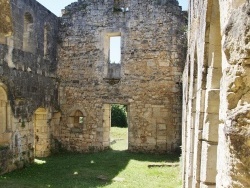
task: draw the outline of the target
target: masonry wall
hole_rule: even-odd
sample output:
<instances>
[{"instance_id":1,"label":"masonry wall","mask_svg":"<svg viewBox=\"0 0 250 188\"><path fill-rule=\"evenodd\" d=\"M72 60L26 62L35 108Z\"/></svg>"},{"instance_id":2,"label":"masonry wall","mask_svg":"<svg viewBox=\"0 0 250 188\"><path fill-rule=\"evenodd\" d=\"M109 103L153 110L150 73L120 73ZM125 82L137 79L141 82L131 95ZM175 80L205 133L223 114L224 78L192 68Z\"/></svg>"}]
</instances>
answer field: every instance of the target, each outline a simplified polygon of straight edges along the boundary
<instances>
[{"instance_id":1,"label":"masonry wall","mask_svg":"<svg viewBox=\"0 0 250 188\"><path fill-rule=\"evenodd\" d=\"M249 128L248 115L249 111L248 90L249 81L248 76L249 50L249 2L245 1L217 1L213 0L205 1L197 1L193 0L189 2L189 23L188 46L188 54L183 76L183 110L182 135L183 175L183 187L250 187L249 159Z\"/></svg>"},{"instance_id":2,"label":"masonry wall","mask_svg":"<svg viewBox=\"0 0 250 188\"><path fill-rule=\"evenodd\" d=\"M109 145L110 113L110 105L115 103L127 105L128 109L129 133L129 150L133 151L154 152L171 152L179 149L181 138L181 77L185 56L185 41L183 37L185 28L185 19L177 1L157 1L133 0L125 1L79 1L66 7L61 18L58 74L60 81L60 104L62 112L61 128L59 140L67 150L85 152L106 149ZM121 35L121 65L116 65L109 64L109 36ZM84 119L81 129L70 120L77 110L81 112Z\"/></svg>"},{"instance_id":3,"label":"masonry wall","mask_svg":"<svg viewBox=\"0 0 250 188\"><path fill-rule=\"evenodd\" d=\"M56 58L56 52L58 21L57 17L37 2L29 0L3 0L0 2L1 8L1 17L6 19L1 19L0 36L0 130L0 174L22 167L29 163L33 162L34 156L47 156L50 152L50 138L45 136L50 134L50 130L49 126L52 113L58 109L57 98L57 82L55 78ZM45 148L36 150L38 141L42 145L46 145ZM38 132L45 133L39 138L36 133ZM45 38L44 32L46 27L48 32ZM49 53L44 53L44 49L49 49ZM43 129L39 129L39 125L44 125ZM46 38L50 41L45 43ZM43 113L42 117L37 115ZM47 138L42 140L41 137Z\"/></svg>"}]
</instances>

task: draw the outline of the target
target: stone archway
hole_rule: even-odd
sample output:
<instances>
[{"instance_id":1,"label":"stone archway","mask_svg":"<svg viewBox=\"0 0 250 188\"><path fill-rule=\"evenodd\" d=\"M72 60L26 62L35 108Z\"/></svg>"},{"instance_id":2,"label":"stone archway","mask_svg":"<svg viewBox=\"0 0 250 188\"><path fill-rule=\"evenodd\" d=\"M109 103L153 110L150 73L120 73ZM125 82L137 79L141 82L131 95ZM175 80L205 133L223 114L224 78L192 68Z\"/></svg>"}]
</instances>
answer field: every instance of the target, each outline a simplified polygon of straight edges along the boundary
<instances>
[{"instance_id":1,"label":"stone archway","mask_svg":"<svg viewBox=\"0 0 250 188\"><path fill-rule=\"evenodd\" d=\"M50 129L48 125L47 110L44 108L39 108L35 111L34 120L34 147L35 157L45 157L49 156L50 152Z\"/></svg>"},{"instance_id":2,"label":"stone archway","mask_svg":"<svg viewBox=\"0 0 250 188\"><path fill-rule=\"evenodd\" d=\"M3 135L6 131L7 127L7 94L3 87L0 86L0 143L3 143L7 141L5 140Z\"/></svg>"}]
</instances>

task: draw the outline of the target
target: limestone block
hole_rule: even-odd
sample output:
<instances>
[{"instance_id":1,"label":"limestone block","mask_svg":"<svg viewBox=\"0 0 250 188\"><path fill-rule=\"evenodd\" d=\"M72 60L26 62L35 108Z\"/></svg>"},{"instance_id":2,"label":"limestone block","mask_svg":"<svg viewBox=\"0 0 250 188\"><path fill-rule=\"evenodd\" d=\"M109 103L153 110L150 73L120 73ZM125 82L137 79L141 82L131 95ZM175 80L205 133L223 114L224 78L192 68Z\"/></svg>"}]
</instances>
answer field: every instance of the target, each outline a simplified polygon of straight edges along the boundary
<instances>
[{"instance_id":1,"label":"limestone block","mask_svg":"<svg viewBox=\"0 0 250 188\"><path fill-rule=\"evenodd\" d=\"M220 87L220 83L222 72L221 68L217 68L212 67L208 68L207 82L208 86L207 87L211 89L219 89ZM220 50L219 48L218 50Z\"/></svg>"},{"instance_id":2,"label":"limestone block","mask_svg":"<svg viewBox=\"0 0 250 188\"><path fill-rule=\"evenodd\" d=\"M158 130L166 130L167 126L166 124L158 124Z\"/></svg>"},{"instance_id":3,"label":"limestone block","mask_svg":"<svg viewBox=\"0 0 250 188\"><path fill-rule=\"evenodd\" d=\"M159 64L159 66L164 67L165 67L169 66L169 62L164 61L160 61Z\"/></svg>"},{"instance_id":4,"label":"limestone block","mask_svg":"<svg viewBox=\"0 0 250 188\"><path fill-rule=\"evenodd\" d=\"M202 144L201 161L201 174L200 176L201 182L208 183L215 183L216 181L216 177L217 171L216 173L217 155L217 145L212 145L205 141L203 141Z\"/></svg>"},{"instance_id":5,"label":"limestone block","mask_svg":"<svg viewBox=\"0 0 250 188\"><path fill-rule=\"evenodd\" d=\"M201 94L200 98L197 98L199 100L200 99L200 112L204 112L202 113L206 112L205 103L206 90L201 89L200 94L201 92Z\"/></svg>"},{"instance_id":6,"label":"limestone block","mask_svg":"<svg viewBox=\"0 0 250 188\"><path fill-rule=\"evenodd\" d=\"M205 108L207 113L213 113L218 114L219 112L219 108L220 100L219 98L220 90L209 90L206 92L207 96L206 104Z\"/></svg>"},{"instance_id":7,"label":"limestone block","mask_svg":"<svg viewBox=\"0 0 250 188\"><path fill-rule=\"evenodd\" d=\"M201 153L202 143L203 142L199 141L199 135L198 137L199 133L195 133L194 146L193 163L193 168L192 187L199 187L200 181L200 174L201 168L200 170L201 162Z\"/></svg>"},{"instance_id":8,"label":"limestone block","mask_svg":"<svg viewBox=\"0 0 250 188\"><path fill-rule=\"evenodd\" d=\"M203 128L203 134L202 139L209 141L216 142L218 142L218 128L220 123L219 119L219 115L217 114L207 114L206 112L205 117L205 122Z\"/></svg>"}]
</instances>

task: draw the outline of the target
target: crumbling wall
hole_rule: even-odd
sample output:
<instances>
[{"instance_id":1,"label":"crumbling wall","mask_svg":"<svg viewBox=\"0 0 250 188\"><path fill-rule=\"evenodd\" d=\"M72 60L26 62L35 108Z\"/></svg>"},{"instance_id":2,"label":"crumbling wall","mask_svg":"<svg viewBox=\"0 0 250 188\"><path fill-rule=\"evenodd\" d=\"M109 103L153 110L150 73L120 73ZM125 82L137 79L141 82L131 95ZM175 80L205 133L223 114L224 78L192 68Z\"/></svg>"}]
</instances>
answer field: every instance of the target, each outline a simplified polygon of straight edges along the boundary
<instances>
[{"instance_id":1,"label":"crumbling wall","mask_svg":"<svg viewBox=\"0 0 250 188\"><path fill-rule=\"evenodd\" d=\"M128 105L129 137L129 150L134 151L159 152L169 152L177 150L180 144L181 104L181 76L185 55L185 39L184 35L185 27L185 19L177 1L151 1L147 0L115 1L90 1L86 0L73 3L64 9L61 20L58 74L61 81L60 86L60 104L62 111L61 132L60 141L67 150L84 152L95 150L101 150L109 146L109 117L108 105L116 103ZM115 67L109 65L109 37L121 35L121 64ZM69 118L78 109L84 116L84 128L76 131ZM111 67L117 73L112 78Z\"/></svg>"},{"instance_id":2,"label":"crumbling wall","mask_svg":"<svg viewBox=\"0 0 250 188\"><path fill-rule=\"evenodd\" d=\"M37 136L35 133L36 127L40 120L36 117L34 112L41 106L49 112L43 116L45 127L41 130L50 134L50 121L53 111L58 110L57 95L57 81L55 78L55 69L57 65L56 58L56 52L58 21L57 17L41 5L35 1L25 0L16 1L12 0L0 1L0 5L5 7L1 11L1 16L5 16L6 20L1 24L1 28L7 28L0 30L1 35L0 50L0 88L1 92L0 101L0 117L1 115L0 141L1 165L0 174L11 171L17 168L20 168L33 161L36 151L35 139ZM51 54L45 56L44 51L44 27L50 25L50 43L46 42L47 48L51 50ZM50 146L42 151L40 156L47 156L50 151ZM24 37L29 41L25 44L28 46L32 44L32 50L26 50L24 47ZM51 143L50 137L45 142ZM8 155L5 157L1 156Z\"/></svg>"},{"instance_id":3,"label":"crumbling wall","mask_svg":"<svg viewBox=\"0 0 250 188\"><path fill-rule=\"evenodd\" d=\"M222 64L223 64L223 71L221 97L221 103L220 118L222 122L220 126L219 133L220 137L219 144L218 160L223 161L223 165L217 167L218 172L217 181L218 187L250 187L250 136L249 117L250 109L249 92L250 84L249 80L250 48L250 5L249 1L233 1L230 3L225 4L225 2L221 1L221 8L222 34L223 38L222 43L223 47L222 49L224 53Z\"/></svg>"},{"instance_id":4,"label":"crumbling wall","mask_svg":"<svg viewBox=\"0 0 250 188\"><path fill-rule=\"evenodd\" d=\"M249 173L249 134L248 115L249 111L248 85L248 80L249 42L249 2L241 1L217 1L213 0L205 1L198 1L192 0L190 3L189 15L188 54L183 76L183 135L183 143L182 147L183 163L183 187L250 187L249 182L250 178Z\"/></svg>"}]
</instances>

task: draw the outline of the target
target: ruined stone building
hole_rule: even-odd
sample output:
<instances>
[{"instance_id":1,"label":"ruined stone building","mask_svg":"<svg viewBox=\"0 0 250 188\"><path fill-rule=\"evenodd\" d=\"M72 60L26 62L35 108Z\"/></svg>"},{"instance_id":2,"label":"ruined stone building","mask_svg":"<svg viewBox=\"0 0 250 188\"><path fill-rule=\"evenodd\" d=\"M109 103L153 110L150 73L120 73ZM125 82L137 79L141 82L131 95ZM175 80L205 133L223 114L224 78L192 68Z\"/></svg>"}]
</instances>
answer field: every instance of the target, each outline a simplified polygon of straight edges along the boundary
<instances>
[{"instance_id":1,"label":"ruined stone building","mask_svg":"<svg viewBox=\"0 0 250 188\"><path fill-rule=\"evenodd\" d=\"M182 36L185 28L185 21L177 1L167 1L137 0L123 1L101 0L97 1L87 0L74 3L64 9L59 32L58 65L57 75L60 81L59 91L60 107L62 112L60 141L67 149L75 151L102 150L109 146L110 124L110 104L123 104L127 106L129 127L128 138L128 147L130 151L162 152L175 150L180 146L181 122L181 88L180 83L185 59ZM121 64L110 64L110 39L115 36L121 36ZM74 117L77 112L83 117L83 125L76 125L73 121Z\"/></svg>"},{"instance_id":2,"label":"ruined stone building","mask_svg":"<svg viewBox=\"0 0 250 188\"><path fill-rule=\"evenodd\" d=\"M27 164L33 162L34 156L43 157L48 156L54 150L61 148L75 152L85 152L100 151L109 147L110 141L110 104L121 104L126 105L128 114L128 147L130 151L153 152L171 152L177 150L181 143L181 101L182 95L181 78L185 60L185 39L184 34L186 23L185 16L176 0L80 0L66 7L61 18L57 17L40 4L34 0L0 0L0 144L0 174L22 167ZM120 37L120 63L111 63L110 43L113 37Z\"/></svg>"},{"instance_id":3,"label":"ruined stone building","mask_svg":"<svg viewBox=\"0 0 250 188\"><path fill-rule=\"evenodd\" d=\"M215 187L222 188L246 188L250 187L250 93L250 27L250 2L247 0L233 0L229 1L221 0L191 0L189 4L188 52L187 59L183 75L183 124L182 129L183 187L188 188L211 188Z\"/></svg>"},{"instance_id":4,"label":"ruined stone building","mask_svg":"<svg viewBox=\"0 0 250 188\"><path fill-rule=\"evenodd\" d=\"M22 167L26 164L32 162L34 158L34 152L38 156L46 156L50 154L51 144L52 118L55 117L58 110L58 81L56 80L57 50L58 18L42 6L35 1L27 0L0 0L0 101L0 174L18 168Z\"/></svg>"}]
</instances>

